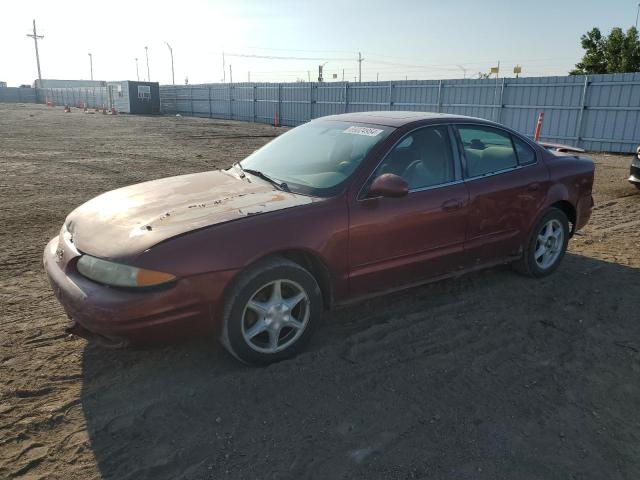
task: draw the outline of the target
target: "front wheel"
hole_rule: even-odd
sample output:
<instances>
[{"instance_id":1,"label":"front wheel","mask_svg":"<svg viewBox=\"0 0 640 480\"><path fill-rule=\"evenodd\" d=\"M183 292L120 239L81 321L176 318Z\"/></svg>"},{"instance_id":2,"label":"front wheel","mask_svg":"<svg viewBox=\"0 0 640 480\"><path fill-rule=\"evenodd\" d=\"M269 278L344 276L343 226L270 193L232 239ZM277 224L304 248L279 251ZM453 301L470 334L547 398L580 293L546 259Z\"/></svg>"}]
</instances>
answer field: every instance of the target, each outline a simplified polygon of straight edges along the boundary
<instances>
[{"instance_id":1,"label":"front wheel","mask_svg":"<svg viewBox=\"0 0 640 480\"><path fill-rule=\"evenodd\" d=\"M239 276L227 297L221 341L230 353L243 362L253 364L267 364L291 357L298 353L308 341L316 327L322 312L322 297L320 289L315 279L306 269L291 261L281 258L274 258L260 262Z\"/></svg>"},{"instance_id":2,"label":"front wheel","mask_svg":"<svg viewBox=\"0 0 640 480\"><path fill-rule=\"evenodd\" d=\"M566 252L569 238L569 224L566 214L557 208L552 208L546 212L533 229L525 246L522 258L514 264L516 270L528 276L538 278L549 275L554 272L561 262Z\"/></svg>"}]
</instances>

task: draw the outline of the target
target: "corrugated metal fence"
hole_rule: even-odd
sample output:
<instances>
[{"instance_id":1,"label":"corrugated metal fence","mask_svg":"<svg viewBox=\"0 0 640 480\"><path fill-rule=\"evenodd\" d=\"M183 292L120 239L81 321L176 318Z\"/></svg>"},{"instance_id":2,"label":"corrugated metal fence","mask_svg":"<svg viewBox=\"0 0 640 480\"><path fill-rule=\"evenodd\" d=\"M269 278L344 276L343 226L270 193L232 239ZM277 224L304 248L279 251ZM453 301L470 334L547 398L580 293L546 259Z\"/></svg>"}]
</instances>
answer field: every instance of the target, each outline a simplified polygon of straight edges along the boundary
<instances>
[{"instance_id":1,"label":"corrugated metal fence","mask_svg":"<svg viewBox=\"0 0 640 480\"><path fill-rule=\"evenodd\" d=\"M2 87L0 89L0 102L9 103L36 103L36 89L30 88Z\"/></svg>"},{"instance_id":2,"label":"corrugated metal fence","mask_svg":"<svg viewBox=\"0 0 640 480\"><path fill-rule=\"evenodd\" d=\"M541 135L544 140L576 145L592 151L633 152L640 141L640 73L606 75L472 80L439 80L348 83L344 82L308 83L249 83L160 86L161 109L163 113L270 123L294 126L322 116L347 112L379 110L399 110L432 111L475 116L500 122L526 135L532 135L539 111L546 113ZM0 102L45 102L48 98L60 105L78 106L86 103L89 108L109 106L107 87L88 88L28 89L0 88Z\"/></svg>"},{"instance_id":3,"label":"corrugated metal fence","mask_svg":"<svg viewBox=\"0 0 640 480\"><path fill-rule=\"evenodd\" d=\"M640 141L640 73L606 75L468 80L396 81L391 82L261 83L214 84L160 87L162 113L269 123L277 121L283 125L298 125L321 116L349 112L380 110L399 110L432 111L474 116L497 121L529 136L533 134L538 113L546 113L541 135L544 140L579 146L591 151L634 152Z\"/></svg>"},{"instance_id":4,"label":"corrugated metal fence","mask_svg":"<svg viewBox=\"0 0 640 480\"><path fill-rule=\"evenodd\" d=\"M108 87L89 87L67 88L49 88L37 89L39 102L43 103L47 101L52 101L57 105L67 105L77 107L87 106L89 108L111 108L108 91Z\"/></svg>"}]
</instances>

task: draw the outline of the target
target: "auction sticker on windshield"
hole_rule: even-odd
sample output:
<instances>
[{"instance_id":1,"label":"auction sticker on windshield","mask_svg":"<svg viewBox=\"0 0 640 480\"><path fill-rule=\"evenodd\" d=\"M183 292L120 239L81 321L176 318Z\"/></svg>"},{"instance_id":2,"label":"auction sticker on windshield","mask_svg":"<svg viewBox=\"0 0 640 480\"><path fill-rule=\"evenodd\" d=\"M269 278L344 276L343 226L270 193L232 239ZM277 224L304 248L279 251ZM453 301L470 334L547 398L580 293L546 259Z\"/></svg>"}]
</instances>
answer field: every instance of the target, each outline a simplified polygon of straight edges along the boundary
<instances>
[{"instance_id":1,"label":"auction sticker on windshield","mask_svg":"<svg viewBox=\"0 0 640 480\"><path fill-rule=\"evenodd\" d=\"M376 136L384 131L382 130L368 127L352 126L343 131L343 133L347 133L360 135L371 136Z\"/></svg>"}]
</instances>

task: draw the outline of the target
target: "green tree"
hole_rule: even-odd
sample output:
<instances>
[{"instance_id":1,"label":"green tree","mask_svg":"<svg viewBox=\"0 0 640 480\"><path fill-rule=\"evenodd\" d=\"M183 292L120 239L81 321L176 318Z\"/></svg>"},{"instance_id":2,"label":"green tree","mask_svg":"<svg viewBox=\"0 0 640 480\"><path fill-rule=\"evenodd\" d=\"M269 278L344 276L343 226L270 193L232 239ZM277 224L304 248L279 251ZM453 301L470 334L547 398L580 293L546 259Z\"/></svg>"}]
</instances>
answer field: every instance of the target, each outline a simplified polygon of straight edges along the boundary
<instances>
[{"instance_id":1,"label":"green tree","mask_svg":"<svg viewBox=\"0 0 640 480\"><path fill-rule=\"evenodd\" d=\"M637 29L633 26L625 33L621 28L617 27L612 29L609 35L604 38L599 28L595 28L581 36L581 44L585 52L581 62L577 63L575 69L569 73L573 75L636 72L640 70L640 43Z\"/></svg>"}]
</instances>

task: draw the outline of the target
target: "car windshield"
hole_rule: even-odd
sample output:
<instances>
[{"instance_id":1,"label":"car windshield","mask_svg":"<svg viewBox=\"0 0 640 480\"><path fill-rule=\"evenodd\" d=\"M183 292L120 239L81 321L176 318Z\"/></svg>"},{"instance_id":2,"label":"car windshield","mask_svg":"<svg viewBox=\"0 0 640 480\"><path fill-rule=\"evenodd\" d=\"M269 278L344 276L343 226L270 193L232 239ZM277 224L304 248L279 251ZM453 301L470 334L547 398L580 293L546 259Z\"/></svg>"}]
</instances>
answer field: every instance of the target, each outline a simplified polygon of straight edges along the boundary
<instances>
[{"instance_id":1,"label":"car windshield","mask_svg":"<svg viewBox=\"0 0 640 480\"><path fill-rule=\"evenodd\" d=\"M275 139L255 152L240 163L243 169L257 171L278 182L285 182L287 188L294 192L318 196L328 196L335 195L360 164L372 147L383 140L394 129L383 126L351 123L338 121L320 121L308 123L293 129Z\"/></svg>"}]
</instances>

